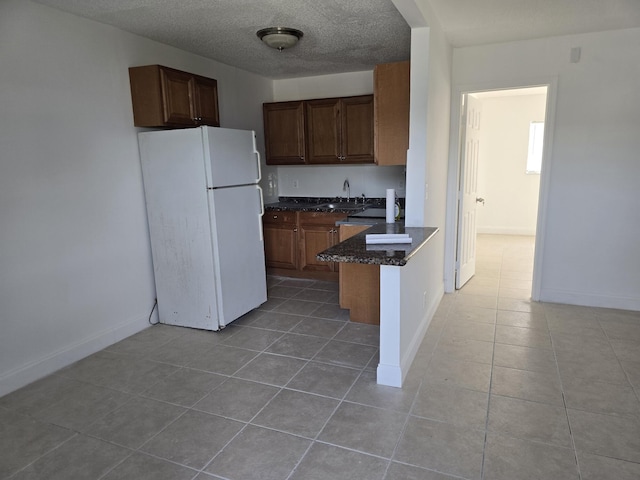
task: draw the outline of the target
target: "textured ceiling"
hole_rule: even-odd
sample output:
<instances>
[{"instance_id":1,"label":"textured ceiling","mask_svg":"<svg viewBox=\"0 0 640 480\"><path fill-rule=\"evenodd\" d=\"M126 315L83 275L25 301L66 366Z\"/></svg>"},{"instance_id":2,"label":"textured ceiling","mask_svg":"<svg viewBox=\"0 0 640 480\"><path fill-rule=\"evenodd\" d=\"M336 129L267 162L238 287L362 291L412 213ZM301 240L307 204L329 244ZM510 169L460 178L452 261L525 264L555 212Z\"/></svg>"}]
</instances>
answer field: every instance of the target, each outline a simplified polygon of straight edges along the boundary
<instances>
[{"instance_id":1,"label":"textured ceiling","mask_svg":"<svg viewBox=\"0 0 640 480\"><path fill-rule=\"evenodd\" d=\"M410 55L410 28L390 0L59 0L34 0L39 3L91 19L249 71L271 78L286 78L368 70L376 64L408 59ZM428 0L441 22L452 46L464 46L635 27L640 27L640 0ZM296 47L280 52L266 47L256 36L256 31L267 26L286 26L303 30L304 36Z\"/></svg>"},{"instance_id":2,"label":"textured ceiling","mask_svg":"<svg viewBox=\"0 0 640 480\"><path fill-rule=\"evenodd\" d=\"M410 59L410 28L390 0L91 0L37 0L42 4L50 6L120 28L127 31L249 71L271 78L286 78L355 71L370 70L376 64ZM268 47L256 37L257 30L272 26L285 26L301 30L305 34L296 47L280 52Z\"/></svg>"}]
</instances>

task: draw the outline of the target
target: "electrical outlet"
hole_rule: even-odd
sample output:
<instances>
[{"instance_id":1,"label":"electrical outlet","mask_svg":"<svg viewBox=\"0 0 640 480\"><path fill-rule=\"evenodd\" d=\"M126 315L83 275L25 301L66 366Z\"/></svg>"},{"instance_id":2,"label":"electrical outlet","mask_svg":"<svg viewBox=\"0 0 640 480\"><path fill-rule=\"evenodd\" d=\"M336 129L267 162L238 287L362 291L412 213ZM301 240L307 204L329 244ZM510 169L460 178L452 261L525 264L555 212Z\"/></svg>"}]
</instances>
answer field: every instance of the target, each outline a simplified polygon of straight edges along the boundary
<instances>
[{"instance_id":1,"label":"electrical outlet","mask_svg":"<svg viewBox=\"0 0 640 480\"><path fill-rule=\"evenodd\" d=\"M293 179L293 187L294 189L298 189L299 187L299 182L296 178L294 181Z\"/></svg>"},{"instance_id":2,"label":"electrical outlet","mask_svg":"<svg viewBox=\"0 0 640 480\"><path fill-rule=\"evenodd\" d=\"M427 293L425 290L423 293L423 309L426 309L427 303Z\"/></svg>"},{"instance_id":3,"label":"electrical outlet","mask_svg":"<svg viewBox=\"0 0 640 480\"><path fill-rule=\"evenodd\" d=\"M428 192L429 194L428 187L428 183L425 183L425 200L428 200Z\"/></svg>"}]
</instances>

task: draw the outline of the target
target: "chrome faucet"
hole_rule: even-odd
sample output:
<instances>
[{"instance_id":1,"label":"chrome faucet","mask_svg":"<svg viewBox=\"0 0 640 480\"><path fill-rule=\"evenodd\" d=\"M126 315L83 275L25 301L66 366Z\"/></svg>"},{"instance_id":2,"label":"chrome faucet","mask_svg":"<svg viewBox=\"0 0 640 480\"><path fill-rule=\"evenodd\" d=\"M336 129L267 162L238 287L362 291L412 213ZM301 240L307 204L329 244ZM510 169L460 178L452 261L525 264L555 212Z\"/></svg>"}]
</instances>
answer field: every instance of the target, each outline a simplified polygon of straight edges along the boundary
<instances>
[{"instance_id":1,"label":"chrome faucet","mask_svg":"<svg viewBox=\"0 0 640 480\"><path fill-rule=\"evenodd\" d=\"M350 200L350 186L348 178L344 180L343 187L343 191L347 191L347 202L351 201Z\"/></svg>"}]
</instances>

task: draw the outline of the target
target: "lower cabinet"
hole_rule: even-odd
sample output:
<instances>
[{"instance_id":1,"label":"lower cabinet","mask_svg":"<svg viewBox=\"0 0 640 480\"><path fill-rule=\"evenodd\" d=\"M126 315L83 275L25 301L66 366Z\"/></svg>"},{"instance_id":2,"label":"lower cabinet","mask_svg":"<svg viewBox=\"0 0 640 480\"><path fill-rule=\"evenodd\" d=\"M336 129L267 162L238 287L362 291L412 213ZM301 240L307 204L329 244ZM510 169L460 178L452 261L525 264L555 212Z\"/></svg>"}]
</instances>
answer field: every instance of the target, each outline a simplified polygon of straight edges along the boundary
<instances>
[{"instance_id":1,"label":"lower cabinet","mask_svg":"<svg viewBox=\"0 0 640 480\"><path fill-rule=\"evenodd\" d=\"M298 237L297 212L266 212L263 218L263 224L265 251L266 267L297 271L299 265L298 244Z\"/></svg>"},{"instance_id":2,"label":"lower cabinet","mask_svg":"<svg viewBox=\"0 0 640 480\"><path fill-rule=\"evenodd\" d=\"M341 263L339 274L339 298L340 308L350 309L350 320L355 322L380 325L380 269L379 265L348 263ZM341 225L339 231L339 240L343 241L369 228L369 225Z\"/></svg>"},{"instance_id":3,"label":"lower cabinet","mask_svg":"<svg viewBox=\"0 0 640 480\"><path fill-rule=\"evenodd\" d=\"M301 255L300 270L307 271L338 272L338 265L334 262L323 262L316 259L317 254L331 247L339 242L338 228L334 223L347 217L343 214L337 214L317 212L299 212L299 226L301 250Z\"/></svg>"},{"instance_id":4,"label":"lower cabinet","mask_svg":"<svg viewBox=\"0 0 640 480\"><path fill-rule=\"evenodd\" d=\"M316 255L339 242L339 231L335 224L340 220L346 219L347 215L340 213L314 212L266 212L263 219L264 231L266 265L272 274L337 281L339 267L335 262L321 262L316 259Z\"/></svg>"}]
</instances>

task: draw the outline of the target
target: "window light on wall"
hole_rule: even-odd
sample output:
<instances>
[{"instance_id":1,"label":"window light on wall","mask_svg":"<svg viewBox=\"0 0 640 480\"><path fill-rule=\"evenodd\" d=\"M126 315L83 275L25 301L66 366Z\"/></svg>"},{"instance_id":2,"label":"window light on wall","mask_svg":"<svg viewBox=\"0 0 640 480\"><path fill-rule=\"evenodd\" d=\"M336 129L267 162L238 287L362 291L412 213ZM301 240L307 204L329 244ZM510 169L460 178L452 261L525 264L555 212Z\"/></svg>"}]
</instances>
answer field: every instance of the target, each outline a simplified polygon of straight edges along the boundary
<instances>
[{"instance_id":1,"label":"window light on wall","mask_svg":"<svg viewBox=\"0 0 640 480\"><path fill-rule=\"evenodd\" d=\"M528 153L526 167L526 174L541 174L542 153L543 151L544 127L544 122L539 122L535 121L530 123Z\"/></svg>"}]
</instances>

